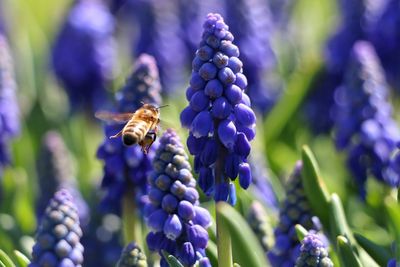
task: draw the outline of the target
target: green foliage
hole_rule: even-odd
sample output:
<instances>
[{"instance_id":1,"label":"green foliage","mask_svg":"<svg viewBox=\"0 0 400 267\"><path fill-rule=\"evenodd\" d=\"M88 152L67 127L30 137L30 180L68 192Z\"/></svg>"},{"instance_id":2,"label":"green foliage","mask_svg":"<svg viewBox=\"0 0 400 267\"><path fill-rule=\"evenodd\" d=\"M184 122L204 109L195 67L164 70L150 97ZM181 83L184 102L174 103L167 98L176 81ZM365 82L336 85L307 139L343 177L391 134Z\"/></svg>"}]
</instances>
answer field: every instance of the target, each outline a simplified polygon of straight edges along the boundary
<instances>
[{"instance_id":1,"label":"green foliage","mask_svg":"<svg viewBox=\"0 0 400 267\"><path fill-rule=\"evenodd\" d=\"M173 256L174 255L170 255L166 252L164 251L162 252L164 257L168 263L170 267L185 267L179 262L180 261Z\"/></svg>"}]
</instances>

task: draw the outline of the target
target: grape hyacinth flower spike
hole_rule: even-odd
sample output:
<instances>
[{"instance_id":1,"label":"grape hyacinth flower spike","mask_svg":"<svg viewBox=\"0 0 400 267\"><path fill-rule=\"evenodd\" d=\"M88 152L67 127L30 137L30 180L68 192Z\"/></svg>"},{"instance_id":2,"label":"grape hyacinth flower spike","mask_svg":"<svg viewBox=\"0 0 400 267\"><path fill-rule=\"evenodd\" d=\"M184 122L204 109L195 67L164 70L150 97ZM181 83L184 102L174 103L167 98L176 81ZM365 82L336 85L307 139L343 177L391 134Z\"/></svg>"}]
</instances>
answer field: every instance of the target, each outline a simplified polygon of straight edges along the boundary
<instances>
[{"instance_id":1,"label":"grape hyacinth flower spike","mask_svg":"<svg viewBox=\"0 0 400 267\"><path fill-rule=\"evenodd\" d=\"M302 243L300 250L300 254L296 261L295 267L333 267L333 264L330 258L329 258L326 246L317 234L310 233L306 235L306 236L301 243Z\"/></svg>"},{"instance_id":2,"label":"grape hyacinth flower spike","mask_svg":"<svg viewBox=\"0 0 400 267\"><path fill-rule=\"evenodd\" d=\"M87 226L90 217L89 208L82 196L77 186L77 182L73 173L73 165L70 152L68 150L60 134L54 131L48 131L43 138L37 165L39 189L39 197L36 205L37 215L39 219L42 216L50 199L53 197L54 193L62 188L67 189L68 191L73 197L78 210L79 219L82 226Z\"/></svg>"},{"instance_id":3,"label":"grape hyacinth flower spike","mask_svg":"<svg viewBox=\"0 0 400 267\"><path fill-rule=\"evenodd\" d=\"M336 114L335 112L336 141L336 145L339 150L345 150L347 154L347 163L349 168L356 180L362 198L366 196L365 185L368 175L371 174L379 181L384 182L390 186L395 187L400 186L400 181L396 177L390 175L392 172L386 170L390 165L391 156L395 149L396 142L400 139L400 131L397 124L392 116L392 107L389 101L389 90L383 72L376 54L372 45L365 41L359 41L354 45L344 81L342 86L338 87L335 94Z\"/></svg>"},{"instance_id":4,"label":"grape hyacinth flower spike","mask_svg":"<svg viewBox=\"0 0 400 267\"><path fill-rule=\"evenodd\" d=\"M204 30L199 48L193 61L193 69L189 87L186 92L187 99L190 103L182 112L180 117L182 125L190 130L190 134L187 140L188 149L194 157L195 172L199 174L199 185L205 194L214 196L215 201L228 201L234 205L236 201L235 185L231 182L239 176L239 183L242 188L247 189L251 182L251 173L247 158L251 150L250 142L255 136L255 127L256 117L250 106L250 100L244 91L247 86L247 81L242 69L243 64L239 58L239 48L232 43L233 37L223 19L220 15L209 13L203 26Z\"/></svg>"},{"instance_id":5,"label":"grape hyacinth flower spike","mask_svg":"<svg viewBox=\"0 0 400 267\"><path fill-rule=\"evenodd\" d=\"M123 250L121 256L119 260L116 265L116 267L148 267L146 255L144 253L140 248L135 242L130 242Z\"/></svg>"},{"instance_id":6,"label":"grape hyacinth flower spike","mask_svg":"<svg viewBox=\"0 0 400 267\"><path fill-rule=\"evenodd\" d=\"M47 207L36 234L36 242L33 247L32 256L32 260L28 267L53 266L58 266L81 267L83 260L83 251L84 249L80 242L80 239L82 235L77 210L72 197L67 190L62 189L56 192Z\"/></svg>"},{"instance_id":7,"label":"grape hyacinth flower spike","mask_svg":"<svg viewBox=\"0 0 400 267\"><path fill-rule=\"evenodd\" d=\"M294 266L297 258L300 253L300 244L298 240L295 228L296 224L299 224L309 231L317 232L321 229L321 225L319 221L318 217L312 215L311 208L306 196L302 183L301 173L302 167L302 162L298 161L293 172L286 184L286 197L280 210L279 218L279 222L274 231L275 237L275 245L267 254L270 262L273 267L288 266Z\"/></svg>"},{"instance_id":8,"label":"grape hyacinth flower spike","mask_svg":"<svg viewBox=\"0 0 400 267\"><path fill-rule=\"evenodd\" d=\"M148 196L149 202L146 207L147 224L151 231L147 236L147 242L148 246L151 251L158 251L161 256L163 250L174 256L185 266L192 266L198 261L202 261L203 266L212 266L205 264L209 261L205 257L205 251L208 241L208 234L206 229L211 225L211 217L207 210L199 206L199 194L196 189L196 182L191 173L191 168L188 161L188 157L176 133L169 128L160 139L160 144L153 162L154 170L149 177L149 181L150 187ZM169 266L163 257L161 263L161 267Z\"/></svg>"},{"instance_id":9,"label":"grape hyacinth flower spike","mask_svg":"<svg viewBox=\"0 0 400 267\"><path fill-rule=\"evenodd\" d=\"M115 57L113 33L114 29L114 20L106 5L99 0L78 0L73 4L59 33L54 42L51 54L51 60L55 75L65 90L69 98L72 109L90 107L92 111L96 110L106 102L106 86L112 77L113 62Z\"/></svg>"}]
</instances>

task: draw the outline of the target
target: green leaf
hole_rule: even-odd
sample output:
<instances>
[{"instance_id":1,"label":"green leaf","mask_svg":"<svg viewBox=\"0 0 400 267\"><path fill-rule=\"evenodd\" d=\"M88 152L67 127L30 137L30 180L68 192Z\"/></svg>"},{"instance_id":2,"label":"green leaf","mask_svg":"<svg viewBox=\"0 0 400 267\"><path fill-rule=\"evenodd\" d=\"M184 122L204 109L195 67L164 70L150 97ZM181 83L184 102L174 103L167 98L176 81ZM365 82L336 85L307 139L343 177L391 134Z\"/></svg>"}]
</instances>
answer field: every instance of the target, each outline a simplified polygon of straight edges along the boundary
<instances>
[{"instance_id":1,"label":"green leaf","mask_svg":"<svg viewBox=\"0 0 400 267\"><path fill-rule=\"evenodd\" d=\"M206 250L206 254L208 258L209 259L212 266L218 266L218 256L217 247L215 243L213 241L209 240L208 243Z\"/></svg>"},{"instance_id":2,"label":"green leaf","mask_svg":"<svg viewBox=\"0 0 400 267\"><path fill-rule=\"evenodd\" d=\"M296 224L295 227L296 233L299 241L301 242L305 237L308 233L308 231L301 225L300 224Z\"/></svg>"},{"instance_id":3,"label":"green leaf","mask_svg":"<svg viewBox=\"0 0 400 267\"><path fill-rule=\"evenodd\" d=\"M303 164L302 173L302 180L305 192L314 213L314 214L318 216L324 226L328 229L329 227L329 205L330 199L328 191L324 182L321 178L319 168L316 160L312 152L308 146L303 146L302 151L302 160Z\"/></svg>"},{"instance_id":4,"label":"green leaf","mask_svg":"<svg viewBox=\"0 0 400 267\"><path fill-rule=\"evenodd\" d=\"M0 250L0 260L5 266L6 267L16 267L15 265L9 256L1 249Z\"/></svg>"},{"instance_id":5,"label":"green leaf","mask_svg":"<svg viewBox=\"0 0 400 267\"><path fill-rule=\"evenodd\" d=\"M27 267L29 265L30 261L23 253L17 250L14 250L14 254L20 267Z\"/></svg>"},{"instance_id":6,"label":"green leaf","mask_svg":"<svg viewBox=\"0 0 400 267\"><path fill-rule=\"evenodd\" d=\"M365 250L376 262L382 266L385 266L391 257L390 252L387 250L381 245L377 244L360 234L356 233L355 232L354 236L360 246L365 249Z\"/></svg>"},{"instance_id":7,"label":"green leaf","mask_svg":"<svg viewBox=\"0 0 400 267\"><path fill-rule=\"evenodd\" d=\"M309 63L306 65L301 64L295 72L290 78L286 87L287 89L279 102L274 107L268 115L264 124L265 129L264 133L265 139L265 144L267 148L280 136L285 127L301 105L302 102L311 86L313 78L317 75L321 65L320 59L308 58L311 60L305 61Z\"/></svg>"},{"instance_id":8,"label":"green leaf","mask_svg":"<svg viewBox=\"0 0 400 267\"><path fill-rule=\"evenodd\" d=\"M0 267L6 267L6 266L0 259Z\"/></svg>"},{"instance_id":9,"label":"green leaf","mask_svg":"<svg viewBox=\"0 0 400 267\"><path fill-rule=\"evenodd\" d=\"M233 249L233 256L235 261L244 266L263 267L270 266L267 262L263 250L259 244L257 238L243 217L232 207L228 204L224 202L219 202L216 206L217 212L221 215L221 219L225 222L224 223L228 228L231 237Z\"/></svg>"},{"instance_id":10,"label":"green leaf","mask_svg":"<svg viewBox=\"0 0 400 267\"><path fill-rule=\"evenodd\" d=\"M177 259L172 255L168 254L166 251L162 251L162 253L167 262L170 267L184 267L183 264L180 263L178 259Z\"/></svg>"},{"instance_id":11,"label":"green leaf","mask_svg":"<svg viewBox=\"0 0 400 267\"><path fill-rule=\"evenodd\" d=\"M340 236L337 237L337 242L338 252L342 266L347 267L362 267L363 265L354 252L351 245L349 241L346 237L340 235Z\"/></svg>"}]
</instances>

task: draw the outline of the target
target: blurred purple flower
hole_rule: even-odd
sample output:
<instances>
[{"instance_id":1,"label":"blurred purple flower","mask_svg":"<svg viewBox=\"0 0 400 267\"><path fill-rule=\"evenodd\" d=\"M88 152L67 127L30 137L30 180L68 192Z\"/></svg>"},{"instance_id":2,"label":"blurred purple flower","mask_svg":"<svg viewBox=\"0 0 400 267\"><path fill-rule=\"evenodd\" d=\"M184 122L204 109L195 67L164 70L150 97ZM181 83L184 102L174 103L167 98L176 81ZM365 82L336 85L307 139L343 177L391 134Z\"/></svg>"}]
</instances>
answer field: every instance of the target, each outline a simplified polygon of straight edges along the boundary
<instances>
[{"instance_id":1,"label":"blurred purple flower","mask_svg":"<svg viewBox=\"0 0 400 267\"><path fill-rule=\"evenodd\" d=\"M142 250L135 242L132 242L125 246L121 254L121 256L119 260L116 265L116 267L147 267L147 260L146 256Z\"/></svg>"},{"instance_id":2,"label":"blurred purple flower","mask_svg":"<svg viewBox=\"0 0 400 267\"><path fill-rule=\"evenodd\" d=\"M149 181L150 187L148 196L149 202L146 207L146 217L147 223L151 231L147 236L147 243L150 250L157 251L162 256L161 250L164 250L173 255L185 266L191 266L195 264L197 260L205 256L205 250L208 240L208 234L206 229L211 225L211 217L207 210L199 206L199 194L196 189L196 181L193 177L187 155L176 133L169 128L163 135L160 140L160 145L156 152L153 164L154 170L149 177ZM162 259L161 266L168 266L164 258Z\"/></svg>"},{"instance_id":3,"label":"blurred purple flower","mask_svg":"<svg viewBox=\"0 0 400 267\"><path fill-rule=\"evenodd\" d=\"M124 193L132 190L140 204L140 197L147 192L146 178L148 173L152 170L151 163L154 153L157 144L153 144L147 156L143 153L138 145L130 146L125 146L120 138L111 139L108 137L119 132L124 125L118 124L105 125L105 139L102 145L98 148L97 155L98 158L104 160L104 174L101 187L107 191L106 195L101 204L103 210L119 214L121 207L121 200ZM142 106L142 102L159 106L161 102L160 91L161 87L159 81L158 72L154 58L143 53L137 60L130 78L126 84L116 96L117 104L117 112L133 112Z\"/></svg>"},{"instance_id":4,"label":"blurred purple flower","mask_svg":"<svg viewBox=\"0 0 400 267\"><path fill-rule=\"evenodd\" d=\"M199 185L205 194L214 196L215 201L227 201L234 205L236 201L235 185L230 182L239 176L239 183L242 188L247 189L251 182L251 173L250 166L246 161L251 149L250 142L255 136L255 127L256 117L250 106L250 100L244 91L247 86L246 76L242 72L242 63L238 58L240 49L232 43L233 37L223 19L220 15L209 13L203 26L204 30L200 44L193 62L193 70L190 85L186 92L187 99L190 103L181 113L181 124L191 130L187 142L190 153L194 156L195 173L199 173Z\"/></svg>"},{"instance_id":5,"label":"blurred purple flower","mask_svg":"<svg viewBox=\"0 0 400 267\"><path fill-rule=\"evenodd\" d=\"M87 226L90 218L89 208L77 187L77 183L73 173L73 169L71 155L66 146L61 136L56 131L49 131L43 138L39 156L37 161L37 165L39 189L38 195L39 197L36 204L38 219L42 216L49 201L53 196L55 192L61 189L67 189L74 199L74 202L78 209L77 209L80 221L82 226Z\"/></svg>"},{"instance_id":6,"label":"blurred purple flower","mask_svg":"<svg viewBox=\"0 0 400 267\"><path fill-rule=\"evenodd\" d=\"M17 86L14 77L14 72L11 52L3 32L0 30L0 123L0 179L3 175L3 168L11 163L10 146L10 141L18 135L20 131L20 122L19 117L20 113L17 98Z\"/></svg>"},{"instance_id":7,"label":"blurred purple flower","mask_svg":"<svg viewBox=\"0 0 400 267\"><path fill-rule=\"evenodd\" d=\"M82 237L82 231L80 227L79 218L77 212L77 208L74 203L72 197L67 190L63 189L54 193L54 197L50 201L46 209L36 234L36 242L32 250L32 260L28 267L51 266L66 266L77 267L82 266L83 258L83 252L84 248L80 242L80 238Z\"/></svg>"},{"instance_id":8,"label":"blurred purple flower","mask_svg":"<svg viewBox=\"0 0 400 267\"><path fill-rule=\"evenodd\" d=\"M185 65L187 61L187 54L185 45L182 40L182 35L178 13L178 0L162 1L150 0L138 1L134 4L139 22L139 36L134 49L135 54L147 53L155 57L160 73L161 82L164 94L171 94L176 91L177 87L183 83L185 72Z\"/></svg>"},{"instance_id":9,"label":"blurred purple flower","mask_svg":"<svg viewBox=\"0 0 400 267\"><path fill-rule=\"evenodd\" d=\"M266 1L262 0L243 0L237 1L233 4L230 0L226 0L227 14L227 22L230 26L230 30L235 37L235 41L241 49L241 58L243 61L243 73L248 79L248 87L247 92L252 102L254 109L265 115L272 107L279 95L277 80L276 73L273 73L276 66L276 57L272 49L270 41L272 37L274 28L272 20L272 15Z\"/></svg>"},{"instance_id":10,"label":"blurred purple flower","mask_svg":"<svg viewBox=\"0 0 400 267\"><path fill-rule=\"evenodd\" d=\"M274 232L275 234L275 245L267 254L270 262L273 267L284 266L294 266L297 258L300 254L300 244L298 240L295 228L295 224L299 224L308 230L318 231L322 228L318 218L312 215L310 206L306 196L302 182L301 176L302 162L298 161L293 172L286 184L286 198L282 204L279 216L279 222Z\"/></svg>"},{"instance_id":11,"label":"blurred purple flower","mask_svg":"<svg viewBox=\"0 0 400 267\"><path fill-rule=\"evenodd\" d=\"M399 67L400 56L398 52L400 40L400 2L397 0L387 0L383 10L373 21L368 29L368 35L369 39L374 46L383 66L385 70L388 82L398 91L400 91L400 65Z\"/></svg>"},{"instance_id":12,"label":"blurred purple flower","mask_svg":"<svg viewBox=\"0 0 400 267\"><path fill-rule=\"evenodd\" d=\"M81 108L85 109L89 107L93 110L96 110L106 102L106 86L112 77L113 62L115 57L114 42L112 35L114 30L114 20L107 7L99 0L78 0L73 5L68 13L64 23L53 44L51 59L55 75L65 89L70 101L72 109Z\"/></svg>"},{"instance_id":13,"label":"blurred purple flower","mask_svg":"<svg viewBox=\"0 0 400 267\"><path fill-rule=\"evenodd\" d=\"M327 248L319 235L314 233L308 233L303 240L300 249L300 254L296 261L295 267L309 267L313 266L324 267L332 267L334 266L328 254Z\"/></svg>"},{"instance_id":14,"label":"blurred purple flower","mask_svg":"<svg viewBox=\"0 0 400 267\"><path fill-rule=\"evenodd\" d=\"M335 95L336 110L335 114L336 140L336 145L338 149L344 149L348 154L348 165L358 184L361 196L365 198L365 184L367 177L370 173L379 180L385 182L391 186L399 186L400 181L387 176L384 170L389 164L391 155L395 148L395 144L400 138L400 132L395 122L392 117L392 108L388 100L389 94L388 87L385 80L384 74L372 45L364 41L360 41L355 44L352 51L351 58L342 86L337 88Z\"/></svg>"},{"instance_id":15,"label":"blurred purple flower","mask_svg":"<svg viewBox=\"0 0 400 267\"><path fill-rule=\"evenodd\" d=\"M265 252L269 251L272 247L274 243L274 238L273 231L269 217L266 211L261 203L257 201L253 201L253 203L251 204L246 217L248 223L253 231L256 235Z\"/></svg>"}]
</instances>

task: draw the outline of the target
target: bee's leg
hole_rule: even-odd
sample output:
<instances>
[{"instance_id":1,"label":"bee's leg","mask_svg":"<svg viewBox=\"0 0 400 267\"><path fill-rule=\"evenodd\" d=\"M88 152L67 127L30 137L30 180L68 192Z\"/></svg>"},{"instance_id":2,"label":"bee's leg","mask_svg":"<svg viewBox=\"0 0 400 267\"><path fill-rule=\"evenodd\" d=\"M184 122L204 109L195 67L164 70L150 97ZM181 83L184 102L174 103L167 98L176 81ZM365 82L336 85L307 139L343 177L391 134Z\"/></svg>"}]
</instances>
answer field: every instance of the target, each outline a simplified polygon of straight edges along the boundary
<instances>
[{"instance_id":1,"label":"bee's leg","mask_svg":"<svg viewBox=\"0 0 400 267\"><path fill-rule=\"evenodd\" d=\"M146 145L142 146L142 151L145 153L143 154L147 154L149 149L150 149L151 146L156 140L157 135L156 134L154 131L149 131L146 136L146 137L150 137L151 139L151 141L147 144L149 145Z\"/></svg>"},{"instance_id":2,"label":"bee's leg","mask_svg":"<svg viewBox=\"0 0 400 267\"><path fill-rule=\"evenodd\" d=\"M114 135L109 137L111 139L112 138L116 138L122 135L123 130L121 130L121 131Z\"/></svg>"}]
</instances>

